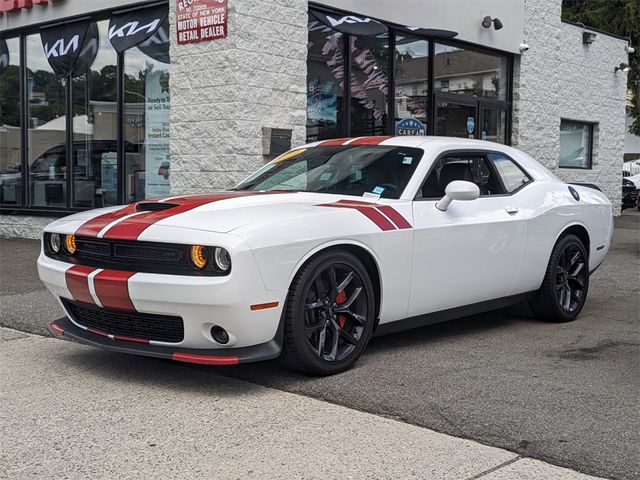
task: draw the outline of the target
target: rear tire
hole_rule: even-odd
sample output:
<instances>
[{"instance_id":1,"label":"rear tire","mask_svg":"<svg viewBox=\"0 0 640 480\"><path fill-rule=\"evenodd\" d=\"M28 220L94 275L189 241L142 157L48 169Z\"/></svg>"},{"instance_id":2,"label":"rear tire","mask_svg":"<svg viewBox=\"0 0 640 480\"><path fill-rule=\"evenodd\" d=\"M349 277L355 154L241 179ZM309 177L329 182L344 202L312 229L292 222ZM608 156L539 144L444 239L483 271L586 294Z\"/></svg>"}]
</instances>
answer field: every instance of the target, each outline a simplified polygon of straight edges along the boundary
<instances>
[{"instance_id":1,"label":"rear tire","mask_svg":"<svg viewBox=\"0 0 640 480\"><path fill-rule=\"evenodd\" d=\"M553 322L568 322L574 320L583 308L587 296L589 283L588 258L585 248L581 240L573 235L567 235L560 238L554 247L548 265L542 285L534 298L530 303L531 309L538 318Z\"/></svg>"},{"instance_id":2,"label":"rear tire","mask_svg":"<svg viewBox=\"0 0 640 480\"><path fill-rule=\"evenodd\" d=\"M285 315L283 354L286 364L294 369L316 375L332 375L349 369L358 359L364 350L371 336L374 324L375 310L374 289L367 271L361 261L350 252L339 250L331 250L320 254L305 264L296 275L290 288Z\"/></svg>"}]
</instances>

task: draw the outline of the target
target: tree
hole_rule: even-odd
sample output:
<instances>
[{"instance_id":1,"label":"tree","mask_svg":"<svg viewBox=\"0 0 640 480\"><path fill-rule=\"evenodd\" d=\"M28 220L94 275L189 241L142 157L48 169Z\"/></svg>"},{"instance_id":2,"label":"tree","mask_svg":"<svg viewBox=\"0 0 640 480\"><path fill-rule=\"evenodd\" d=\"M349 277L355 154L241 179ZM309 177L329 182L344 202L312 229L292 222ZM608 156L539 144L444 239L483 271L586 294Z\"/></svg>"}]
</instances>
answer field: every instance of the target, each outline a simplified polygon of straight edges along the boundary
<instances>
[{"instance_id":1,"label":"tree","mask_svg":"<svg viewBox=\"0 0 640 480\"><path fill-rule=\"evenodd\" d=\"M630 128L630 133L640 136L640 0L563 0L562 9L562 18L574 22L580 22L587 26L602 30L620 36L629 37L631 46L635 48L635 52L629 55L630 70L628 74L628 88L632 93L632 105L630 113L634 121Z\"/></svg>"}]
</instances>

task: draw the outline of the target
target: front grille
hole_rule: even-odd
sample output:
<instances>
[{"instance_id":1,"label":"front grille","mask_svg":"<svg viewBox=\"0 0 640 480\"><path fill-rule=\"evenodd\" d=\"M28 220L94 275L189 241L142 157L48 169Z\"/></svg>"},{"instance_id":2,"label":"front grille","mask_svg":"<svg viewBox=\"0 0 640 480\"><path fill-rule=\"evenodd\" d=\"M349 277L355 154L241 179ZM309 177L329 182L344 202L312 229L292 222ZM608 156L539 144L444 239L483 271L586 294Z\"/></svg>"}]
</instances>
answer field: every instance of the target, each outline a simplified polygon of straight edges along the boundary
<instances>
[{"instance_id":1,"label":"front grille","mask_svg":"<svg viewBox=\"0 0 640 480\"><path fill-rule=\"evenodd\" d=\"M160 202L144 202L136 204L136 211L141 212L153 212L162 211L178 206L177 204L168 203Z\"/></svg>"},{"instance_id":2,"label":"front grille","mask_svg":"<svg viewBox=\"0 0 640 480\"><path fill-rule=\"evenodd\" d=\"M184 336L184 325L181 317L140 313L106 309L79 302L63 299L63 304L75 322L82 326L95 329L108 334L158 341L174 343L182 342Z\"/></svg>"}]
</instances>

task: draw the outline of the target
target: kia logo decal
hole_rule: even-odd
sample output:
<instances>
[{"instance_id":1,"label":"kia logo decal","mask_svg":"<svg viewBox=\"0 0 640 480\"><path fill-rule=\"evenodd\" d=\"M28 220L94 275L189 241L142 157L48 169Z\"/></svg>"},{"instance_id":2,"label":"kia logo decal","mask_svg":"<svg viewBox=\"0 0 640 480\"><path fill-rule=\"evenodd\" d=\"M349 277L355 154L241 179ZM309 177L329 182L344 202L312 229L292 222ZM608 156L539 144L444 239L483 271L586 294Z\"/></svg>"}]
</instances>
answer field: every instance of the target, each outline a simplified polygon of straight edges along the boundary
<instances>
[{"instance_id":1,"label":"kia logo decal","mask_svg":"<svg viewBox=\"0 0 640 480\"><path fill-rule=\"evenodd\" d=\"M345 23L356 24L369 23L373 21L372 19L368 18L363 18L351 15L341 17L337 19L328 15L327 14L327 18L331 24L332 27L336 27Z\"/></svg>"},{"instance_id":2,"label":"kia logo decal","mask_svg":"<svg viewBox=\"0 0 640 480\"><path fill-rule=\"evenodd\" d=\"M44 49L47 60L53 57L61 57L67 55L69 51L74 52L78 49L79 43L79 35L74 35L65 46L65 40L66 39L62 38L56 41L50 49L48 43L44 43Z\"/></svg>"},{"instance_id":3,"label":"kia logo decal","mask_svg":"<svg viewBox=\"0 0 640 480\"><path fill-rule=\"evenodd\" d=\"M137 21L130 22L118 28L116 24L109 29L109 37L110 41L113 37L126 37L135 35L140 32L146 30L148 34L152 34L158 27L160 23L160 19L156 19L151 22L145 25L139 26L139 22Z\"/></svg>"}]
</instances>

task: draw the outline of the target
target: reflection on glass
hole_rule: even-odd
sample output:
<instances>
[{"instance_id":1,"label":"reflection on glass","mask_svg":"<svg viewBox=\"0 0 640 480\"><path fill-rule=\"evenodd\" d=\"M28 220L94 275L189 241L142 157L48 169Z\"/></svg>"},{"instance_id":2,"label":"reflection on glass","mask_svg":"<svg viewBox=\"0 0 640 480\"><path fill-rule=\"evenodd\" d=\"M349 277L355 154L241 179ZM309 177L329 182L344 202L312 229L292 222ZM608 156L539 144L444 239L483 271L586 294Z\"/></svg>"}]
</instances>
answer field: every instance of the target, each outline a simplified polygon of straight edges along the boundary
<instances>
[{"instance_id":1,"label":"reflection on glass","mask_svg":"<svg viewBox=\"0 0 640 480\"><path fill-rule=\"evenodd\" d=\"M591 149L592 125L580 122L561 119L560 134L560 156L559 167L582 168L591 168Z\"/></svg>"},{"instance_id":2,"label":"reflection on glass","mask_svg":"<svg viewBox=\"0 0 640 480\"><path fill-rule=\"evenodd\" d=\"M30 204L36 206L65 206L66 190L66 174L67 168L65 138L66 125L65 92L64 82L54 74L45 57L39 33L26 36L27 80L28 124L28 155L30 194Z\"/></svg>"},{"instance_id":3,"label":"reflection on glass","mask_svg":"<svg viewBox=\"0 0 640 480\"><path fill-rule=\"evenodd\" d=\"M388 69L389 41L388 37L383 38L377 37L351 37L351 134L351 136L382 135L386 133L388 92Z\"/></svg>"},{"instance_id":4,"label":"reflection on glass","mask_svg":"<svg viewBox=\"0 0 640 480\"><path fill-rule=\"evenodd\" d=\"M462 94L488 98L506 99L506 88L508 65L507 58L440 44L435 44L434 73L434 92L439 93Z\"/></svg>"},{"instance_id":5,"label":"reflection on glass","mask_svg":"<svg viewBox=\"0 0 640 480\"><path fill-rule=\"evenodd\" d=\"M87 35L97 49L96 59L73 79L73 102L74 106L73 127L73 174L74 178L73 205L77 207L99 207L117 204L117 155L116 72L117 56L107 37L108 21L102 21L91 27Z\"/></svg>"},{"instance_id":6,"label":"reflection on glass","mask_svg":"<svg viewBox=\"0 0 640 480\"><path fill-rule=\"evenodd\" d=\"M436 135L443 136L466 138L474 138L476 118L476 108L472 106L468 106L446 101L438 101L437 105L436 124Z\"/></svg>"},{"instance_id":7,"label":"reflection on glass","mask_svg":"<svg viewBox=\"0 0 640 480\"><path fill-rule=\"evenodd\" d=\"M342 35L326 27L316 20L311 20L308 25L307 94L307 140L312 141L338 137L343 133L342 114L344 90L344 73L343 40Z\"/></svg>"},{"instance_id":8,"label":"reflection on glass","mask_svg":"<svg viewBox=\"0 0 640 480\"><path fill-rule=\"evenodd\" d=\"M126 200L129 202L146 198L168 195L170 191L169 177L170 173L169 128L170 99L169 86L169 44L163 28L151 41L125 52L124 79L125 94L124 125L126 175Z\"/></svg>"},{"instance_id":9,"label":"reflection on glass","mask_svg":"<svg viewBox=\"0 0 640 480\"><path fill-rule=\"evenodd\" d=\"M428 105L428 41L397 35L396 39L395 62L395 134L400 135L426 135L426 128Z\"/></svg>"},{"instance_id":10,"label":"reflection on glass","mask_svg":"<svg viewBox=\"0 0 640 480\"><path fill-rule=\"evenodd\" d=\"M18 37L0 41L0 204L20 205L22 201L21 175L20 112L20 49Z\"/></svg>"},{"instance_id":11,"label":"reflection on glass","mask_svg":"<svg viewBox=\"0 0 640 480\"><path fill-rule=\"evenodd\" d=\"M480 139L504 144L506 137L506 112L503 110L489 109L485 109L481 135Z\"/></svg>"}]
</instances>

